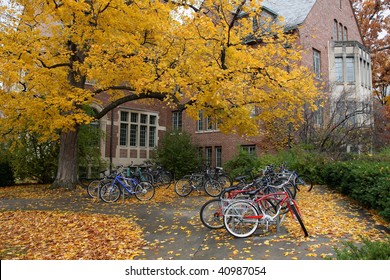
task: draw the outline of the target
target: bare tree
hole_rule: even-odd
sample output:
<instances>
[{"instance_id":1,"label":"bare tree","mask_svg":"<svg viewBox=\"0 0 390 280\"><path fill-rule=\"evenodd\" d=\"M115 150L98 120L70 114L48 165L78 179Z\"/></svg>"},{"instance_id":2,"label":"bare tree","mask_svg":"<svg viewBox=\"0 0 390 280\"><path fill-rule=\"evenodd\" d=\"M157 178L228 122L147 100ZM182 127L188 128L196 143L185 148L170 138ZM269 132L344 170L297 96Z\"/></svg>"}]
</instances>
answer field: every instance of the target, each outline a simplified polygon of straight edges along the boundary
<instances>
[{"instance_id":1,"label":"bare tree","mask_svg":"<svg viewBox=\"0 0 390 280\"><path fill-rule=\"evenodd\" d=\"M358 99L353 95L354 89L352 88L348 90L344 89L338 96L327 96L318 101L318 108L316 111L306 110L305 117L305 122L299 132L300 141L311 146L318 151L329 153L338 158L343 154L347 152L368 152L372 150L373 130L372 103L369 97L362 99Z\"/></svg>"}]
</instances>

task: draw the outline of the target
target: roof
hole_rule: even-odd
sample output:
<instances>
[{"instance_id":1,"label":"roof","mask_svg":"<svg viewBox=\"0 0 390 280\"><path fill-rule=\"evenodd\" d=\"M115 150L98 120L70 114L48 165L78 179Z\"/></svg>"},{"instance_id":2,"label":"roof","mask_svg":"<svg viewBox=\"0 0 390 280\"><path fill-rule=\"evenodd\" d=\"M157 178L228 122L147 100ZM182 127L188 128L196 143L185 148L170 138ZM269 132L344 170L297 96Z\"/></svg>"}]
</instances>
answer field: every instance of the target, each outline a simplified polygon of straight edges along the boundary
<instances>
[{"instance_id":1,"label":"roof","mask_svg":"<svg viewBox=\"0 0 390 280\"><path fill-rule=\"evenodd\" d=\"M263 6L275 12L278 16L282 16L284 19L284 23L287 28L294 28L304 22L306 18L310 12L316 1L317 0L263 0L262 3Z\"/></svg>"}]
</instances>

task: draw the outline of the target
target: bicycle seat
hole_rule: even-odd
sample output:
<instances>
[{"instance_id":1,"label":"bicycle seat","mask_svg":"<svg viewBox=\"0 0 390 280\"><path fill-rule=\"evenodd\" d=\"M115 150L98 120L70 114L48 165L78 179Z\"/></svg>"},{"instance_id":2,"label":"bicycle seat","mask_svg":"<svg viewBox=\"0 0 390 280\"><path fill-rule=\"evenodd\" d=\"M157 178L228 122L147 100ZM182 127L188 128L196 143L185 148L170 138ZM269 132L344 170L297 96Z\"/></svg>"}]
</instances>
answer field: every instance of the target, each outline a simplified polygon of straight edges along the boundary
<instances>
[{"instance_id":1,"label":"bicycle seat","mask_svg":"<svg viewBox=\"0 0 390 280\"><path fill-rule=\"evenodd\" d=\"M246 178L248 177L245 175L241 176L239 176L233 179L236 181L241 181L245 179Z\"/></svg>"}]
</instances>

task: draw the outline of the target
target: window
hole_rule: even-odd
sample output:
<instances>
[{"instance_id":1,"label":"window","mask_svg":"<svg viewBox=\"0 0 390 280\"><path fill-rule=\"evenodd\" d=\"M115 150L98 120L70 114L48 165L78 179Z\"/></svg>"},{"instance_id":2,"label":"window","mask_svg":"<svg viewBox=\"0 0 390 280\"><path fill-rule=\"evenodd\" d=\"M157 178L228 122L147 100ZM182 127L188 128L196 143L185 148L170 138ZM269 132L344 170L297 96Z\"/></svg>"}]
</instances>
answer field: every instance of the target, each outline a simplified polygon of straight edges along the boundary
<instances>
[{"instance_id":1,"label":"window","mask_svg":"<svg viewBox=\"0 0 390 280\"><path fill-rule=\"evenodd\" d=\"M348 31L347 27L344 26L344 40L347 41L348 39Z\"/></svg>"},{"instance_id":2,"label":"window","mask_svg":"<svg viewBox=\"0 0 390 280\"><path fill-rule=\"evenodd\" d=\"M213 130L214 125L213 124L212 118L211 117L207 117L206 120L206 129L209 130Z\"/></svg>"},{"instance_id":3,"label":"window","mask_svg":"<svg viewBox=\"0 0 390 280\"><path fill-rule=\"evenodd\" d=\"M156 116L152 115L150 115L149 118L149 124L152 125L156 125Z\"/></svg>"},{"instance_id":4,"label":"window","mask_svg":"<svg viewBox=\"0 0 390 280\"><path fill-rule=\"evenodd\" d=\"M361 60L360 62L361 64L361 68L360 72L361 78L361 82L362 86L367 87L369 87L371 84L371 80L370 73L371 73L370 69L370 65L365 60Z\"/></svg>"},{"instance_id":5,"label":"window","mask_svg":"<svg viewBox=\"0 0 390 280\"><path fill-rule=\"evenodd\" d=\"M156 145L156 132L157 130L155 124L156 126L156 116L152 115L150 115L149 118L149 147L155 147Z\"/></svg>"},{"instance_id":6,"label":"window","mask_svg":"<svg viewBox=\"0 0 390 280\"><path fill-rule=\"evenodd\" d=\"M366 86L370 88L371 87L372 79L371 81L372 77L370 74L371 72L371 67L369 63L367 61L367 69L366 73L367 77L367 82Z\"/></svg>"},{"instance_id":7,"label":"window","mask_svg":"<svg viewBox=\"0 0 390 280\"><path fill-rule=\"evenodd\" d=\"M149 129L149 147L155 147L156 145L156 127L152 127L152 125Z\"/></svg>"},{"instance_id":8,"label":"window","mask_svg":"<svg viewBox=\"0 0 390 280\"><path fill-rule=\"evenodd\" d=\"M222 167L222 147L217 147L215 148L216 160L216 167Z\"/></svg>"},{"instance_id":9,"label":"window","mask_svg":"<svg viewBox=\"0 0 390 280\"><path fill-rule=\"evenodd\" d=\"M202 131L203 129L203 112L201 111L200 110L198 116L199 118L197 122L197 131Z\"/></svg>"},{"instance_id":10,"label":"window","mask_svg":"<svg viewBox=\"0 0 390 280\"><path fill-rule=\"evenodd\" d=\"M211 166L212 162L212 147L206 147L205 150L206 154L205 155L206 158L205 158L207 166Z\"/></svg>"},{"instance_id":11,"label":"window","mask_svg":"<svg viewBox=\"0 0 390 280\"><path fill-rule=\"evenodd\" d=\"M213 131L218 130L219 121L212 117L206 116L205 115L202 111L199 111L198 115L197 126L196 128L198 132L207 131Z\"/></svg>"},{"instance_id":12,"label":"window","mask_svg":"<svg viewBox=\"0 0 390 280\"><path fill-rule=\"evenodd\" d=\"M338 31L338 41L343 41L343 26L340 22L339 24Z\"/></svg>"},{"instance_id":13,"label":"window","mask_svg":"<svg viewBox=\"0 0 390 280\"><path fill-rule=\"evenodd\" d=\"M120 137L119 141L120 145L125 146L127 145L128 139L128 128L129 126L128 121L128 117L129 113L127 112L120 112Z\"/></svg>"},{"instance_id":14,"label":"window","mask_svg":"<svg viewBox=\"0 0 390 280\"><path fill-rule=\"evenodd\" d=\"M172 129L175 131L181 131L182 129L182 111L176 111L172 113Z\"/></svg>"},{"instance_id":15,"label":"window","mask_svg":"<svg viewBox=\"0 0 390 280\"><path fill-rule=\"evenodd\" d=\"M141 118L140 122L143 124L146 124L147 122L147 120L148 116L144 114L141 114Z\"/></svg>"},{"instance_id":16,"label":"window","mask_svg":"<svg viewBox=\"0 0 390 280\"><path fill-rule=\"evenodd\" d=\"M346 60L346 74L347 82L351 82L349 83L355 82L355 64L354 57L347 57Z\"/></svg>"},{"instance_id":17,"label":"window","mask_svg":"<svg viewBox=\"0 0 390 280\"><path fill-rule=\"evenodd\" d=\"M141 125L140 128L140 146L142 147L146 147L147 141L147 126L145 125Z\"/></svg>"},{"instance_id":18,"label":"window","mask_svg":"<svg viewBox=\"0 0 390 280\"><path fill-rule=\"evenodd\" d=\"M256 146L254 145L243 145L245 146L241 146L241 148L242 150L247 152L251 155L256 156Z\"/></svg>"},{"instance_id":19,"label":"window","mask_svg":"<svg viewBox=\"0 0 390 280\"><path fill-rule=\"evenodd\" d=\"M335 78L336 82L342 82L344 81L343 68L343 58L341 57L336 57L335 60Z\"/></svg>"},{"instance_id":20,"label":"window","mask_svg":"<svg viewBox=\"0 0 390 280\"><path fill-rule=\"evenodd\" d=\"M138 113L133 113L132 111L131 116L131 122L133 123L137 123L138 121Z\"/></svg>"},{"instance_id":21,"label":"window","mask_svg":"<svg viewBox=\"0 0 390 280\"><path fill-rule=\"evenodd\" d=\"M120 114L119 142L120 146L126 146L135 147L139 145L141 147L156 147L157 120L157 116L144 113L140 114L136 112L121 111Z\"/></svg>"},{"instance_id":22,"label":"window","mask_svg":"<svg viewBox=\"0 0 390 280\"><path fill-rule=\"evenodd\" d=\"M133 147L137 146L137 139L138 129L138 125L132 124L131 123L130 130L130 146L134 146Z\"/></svg>"},{"instance_id":23,"label":"window","mask_svg":"<svg viewBox=\"0 0 390 280\"><path fill-rule=\"evenodd\" d=\"M321 77L321 70L320 57L321 55L319 51L314 49L313 52L313 72L314 72L317 79L320 79Z\"/></svg>"},{"instance_id":24,"label":"window","mask_svg":"<svg viewBox=\"0 0 390 280\"><path fill-rule=\"evenodd\" d=\"M333 36L333 40L336 41L337 41L338 35L338 22L335 18L334 23Z\"/></svg>"}]
</instances>

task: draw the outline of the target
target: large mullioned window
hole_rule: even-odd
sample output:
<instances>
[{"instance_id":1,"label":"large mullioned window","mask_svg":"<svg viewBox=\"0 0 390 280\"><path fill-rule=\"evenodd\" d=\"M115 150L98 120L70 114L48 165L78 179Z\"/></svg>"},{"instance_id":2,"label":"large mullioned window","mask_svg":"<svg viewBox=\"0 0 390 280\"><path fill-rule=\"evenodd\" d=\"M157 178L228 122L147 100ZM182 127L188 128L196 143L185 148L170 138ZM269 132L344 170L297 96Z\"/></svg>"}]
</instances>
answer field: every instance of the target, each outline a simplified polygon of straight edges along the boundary
<instances>
[{"instance_id":1,"label":"large mullioned window","mask_svg":"<svg viewBox=\"0 0 390 280\"><path fill-rule=\"evenodd\" d=\"M120 111L119 143L121 146L140 147L150 147L152 148L156 146L157 120L157 116L152 114L140 112Z\"/></svg>"}]
</instances>

